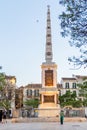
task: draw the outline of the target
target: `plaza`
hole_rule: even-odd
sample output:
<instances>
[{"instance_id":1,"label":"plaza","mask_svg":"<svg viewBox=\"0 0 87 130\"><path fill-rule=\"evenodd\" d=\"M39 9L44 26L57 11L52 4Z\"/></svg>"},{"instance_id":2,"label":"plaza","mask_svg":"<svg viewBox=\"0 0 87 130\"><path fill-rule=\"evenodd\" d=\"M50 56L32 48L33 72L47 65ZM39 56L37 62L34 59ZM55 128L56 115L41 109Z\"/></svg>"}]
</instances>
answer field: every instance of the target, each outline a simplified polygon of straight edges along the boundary
<instances>
[{"instance_id":1,"label":"plaza","mask_svg":"<svg viewBox=\"0 0 87 130\"><path fill-rule=\"evenodd\" d=\"M24 129L29 130L86 130L87 128L87 122L73 122L75 123L71 122L64 122L64 124L62 125L58 122L32 122L30 123L12 123L0 124L0 130L26 130Z\"/></svg>"},{"instance_id":2,"label":"plaza","mask_svg":"<svg viewBox=\"0 0 87 130\"><path fill-rule=\"evenodd\" d=\"M83 79L87 80L87 76L83 76L75 75L74 74L72 78L69 78L63 77L60 84L57 80L57 66L56 62L53 61L52 40L51 27L50 8L49 4L47 7L47 18L46 23L47 21L46 28L46 35L45 54L45 60L41 65L41 83L35 83L27 84L26 86L22 86L19 88L17 88L16 84L16 80L15 76L4 76L6 79L6 86L3 87L3 89L0 90L0 100L2 103L2 105L4 101L10 100L10 103L9 110L7 109L8 107L6 106L7 104L1 106L0 111L1 109L1 115L3 115L4 108L6 111L8 118L13 118L13 122L10 122L6 124L0 124L0 125L4 130L4 127L13 127L18 126L18 128L17 129L26 127L25 124L32 128L35 126L31 125L32 123L34 124L35 122L28 122L23 125L21 124L25 122L16 122L17 121L22 117L25 118L32 118L34 117L39 119L42 118L55 117L55 118L60 116L61 111L63 108L64 116L67 117L77 117L80 119L79 117L84 117L86 116L84 107L83 106L85 105L80 104L81 100L83 100L83 97L80 97L78 86L75 84L83 82ZM63 101L62 101L60 101L60 96L62 96L67 93L67 92L71 93L69 95L72 93L73 94L69 97L65 99L64 97ZM41 125L41 124L39 121L36 125L38 129L39 130L39 126L42 130L45 125ZM77 101L78 98L79 103L79 107L78 104L76 102L72 104L72 101ZM52 124L52 122L58 123L53 120L52 120L50 124ZM46 122L46 127L47 127L49 123L47 124L46 120L43 122ZM79 125L73 126L72 124L72 127L79 127ZM52 126L56 127L57 126L53 124ZM5 91L4 92L4 87L5 87ZM70 99L73 97L73 100ZM63 106L62 102L64 103L64 105ZM50 125L49 127L46 129L49 129ZM23 119L20 119L21 120L23 121ZM33 103L34 100L35 103ZM69 104L69 106L66 105ZM59 127L61 127L60 124ZM66 128L65 126L64 129Z\"/></svg>"}]
</instances>

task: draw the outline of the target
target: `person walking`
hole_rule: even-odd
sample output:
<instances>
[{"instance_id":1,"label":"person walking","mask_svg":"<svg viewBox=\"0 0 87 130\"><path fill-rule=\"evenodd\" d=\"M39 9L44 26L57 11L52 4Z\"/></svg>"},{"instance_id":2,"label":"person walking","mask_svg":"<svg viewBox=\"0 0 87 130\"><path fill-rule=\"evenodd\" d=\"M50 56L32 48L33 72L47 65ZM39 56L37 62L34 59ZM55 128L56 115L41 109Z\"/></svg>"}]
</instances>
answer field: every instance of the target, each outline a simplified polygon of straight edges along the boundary
<instances>
[{"instance_id":1,"label":"person walking","mask_svg":"<svg viewBox=\"0 0 87 130\"><path fill-rule=\"evenodd\" d=\"M60 121L61 125L63 125L64 117L64 112L65 111L61 110L60 115Z\"/></svg>"},{"instance_id":2,"label":"person walking","mask_svg":"<svg viewBox=\"0 0 87 130\"><path fill-rule=\"evenodd\" d=\"M6 116L6 110L4 110L3 113L3 123L7 123Z\"/></svg>"},{"instance_id":3,"label":"person walking","mask_svg":"<svg viewBox=\"0 0 87 130\"><path fill-rule=\"evenodd\" d=\"M87 121L87 114L85 114L85 117Z\"/></svg>"},{"instance_id":4,"label":"person walking","mask_svg":"<svg viewBox=\"0 0 87 130\"><path fill-rule=\"evenodd\" d=\"M0 110L0 123L2 123L2 110Z\"/></svg>"}]
</instances>

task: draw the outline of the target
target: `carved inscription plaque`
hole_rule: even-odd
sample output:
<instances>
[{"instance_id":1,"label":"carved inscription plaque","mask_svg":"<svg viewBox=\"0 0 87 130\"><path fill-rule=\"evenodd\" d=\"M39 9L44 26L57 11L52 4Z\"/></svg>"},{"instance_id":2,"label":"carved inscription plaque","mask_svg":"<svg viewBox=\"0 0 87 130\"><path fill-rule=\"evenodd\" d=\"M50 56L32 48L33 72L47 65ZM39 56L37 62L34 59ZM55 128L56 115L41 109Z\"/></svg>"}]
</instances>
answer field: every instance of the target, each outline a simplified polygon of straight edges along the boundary
<instances>
[{"instance_id":1,"label":"carved inscription plaque","mask_svg":"<svg viewBox=\"0 0 87 130\"><path fill-rule=\"evenodd\" d=\"M44 102L54 102L54 96L44 96Z\"/></svg>"},{"instance_id":2,"label":"carved inscription plaque","mask_svg":"<svg viewBox=\"0 0 87 130\"><path fill-rule=\"evenodd\" d=\"M46 70L45 73L45 86L53 86L53 70Z\"/></svg>"}]
</instances>

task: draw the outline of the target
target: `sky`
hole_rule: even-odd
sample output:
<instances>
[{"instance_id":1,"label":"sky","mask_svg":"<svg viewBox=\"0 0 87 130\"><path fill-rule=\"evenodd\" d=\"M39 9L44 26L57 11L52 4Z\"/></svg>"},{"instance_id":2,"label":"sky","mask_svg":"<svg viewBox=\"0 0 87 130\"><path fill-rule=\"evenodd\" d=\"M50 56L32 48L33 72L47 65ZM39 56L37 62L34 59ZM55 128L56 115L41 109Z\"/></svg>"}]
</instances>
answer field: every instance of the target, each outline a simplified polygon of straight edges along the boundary
<instances>
[{"instance_id":1,"label":"sky","mask_svg":"<svg viewBox=\"0 0 87 130\"><path fill-rule=\"evenodd\" d=\"M60 25L59 15L60 15L63 9L63 7L59 4L59 0L1 0L0 3L0 65L2 66L2 70L0 70L0 71L5 73L6 75L15 76L17 80L17 86L24 86L30 83L41 83L41 64L46 61L45 60L45 53L46 35L46 31L47 9L47 5L50 5L51 21L52 42L53 56L53 61L54 63L55 61L58 66L57 71L57 80L60 84L62 76L63 77L72 77L73 74L78 75L85 75L87 74L87 70L83 68L82 68L78 70L73 70L71 65L69 64L68 59L69 56L73 56L74 54L78 55L80 53L74 47L70 47L69 42L69 38L63 38L60 33L62 31Z\"/></svg>"}]
</instances>

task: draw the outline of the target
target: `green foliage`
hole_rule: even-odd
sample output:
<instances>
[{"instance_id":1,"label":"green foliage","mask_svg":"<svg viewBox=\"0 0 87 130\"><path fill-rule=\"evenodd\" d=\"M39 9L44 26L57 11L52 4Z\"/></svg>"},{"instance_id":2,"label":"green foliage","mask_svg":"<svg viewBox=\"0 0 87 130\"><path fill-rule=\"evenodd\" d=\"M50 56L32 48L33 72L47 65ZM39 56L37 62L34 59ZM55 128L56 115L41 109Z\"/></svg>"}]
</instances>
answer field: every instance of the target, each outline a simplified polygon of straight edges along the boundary
<instances>
[{"instance_id":1,"label":"green foliage","mask_svg":"<svg viewBox=\"0 0 87 130\"><path fill-rule=\"evenodd\" d=\"M27 106L30 106L34 108L37 108L39 104L39 100L37 99L29 99L31 100L27 100L23 103Z\"/></svg>"},{"instance_id":2,"label":"green foliage","mask_svg":"<svg viewBox=\"0 0 87 130\"><path fill-rule=\"evenodd\" d=\"M9 110L10 107L11 109L11 105L10 101L6 100L2 100L4 101L0 101L0 106L7 110Z\"/></svg>"},{"instance_id":3,"label":"green foliage","mask_svg":"<svg viewBox=\"0 0 87 130\"><path fill-rule=\"evenodd\" d=\"M87 44L87 0L60 0L60 3L63 7L64 5L64 10L60 15L59 17L61 21L61 25L62 31L61 33L63 37L70 36L70 45L73 46L77 47L80 50L79 57L75 56L69 58L69 61L73 63L74 61L74 65L76 65L80 67L83 65L85 66L87 63L87 48L86 50Z\"/></svg>"},{"instance_id":4,"label":"green foliage","mask_svg":"<svg viewBox=\"0 0 87 130\"><path fill-rule=\"evenodd\" d=\"M82 105L81 101L79 100L77 100L76 93L75 93L68 91L67 90L66 94L65 94L61 96L59 96L59 99L61 107L69 106L76 107L81 107Z\"/></svg>"},{"instance_id":5,"label":"green foliage","mask_svg":"<svg viewBox=\"0 0 87 130\"><path fill-rule=\"evenodd\" d=\"M5 90L6 86L6 84L5 75L2 73L0 73L0 106L7 110L10 108L11 108L11 104L9 100L7 99Z\"/></svg>"},{"instance_id":6,"label":"green foliage","mask_svg":"<svg viewBox=\"0 0 87 130\"><path fill-rule=\"evenodd\" d=\"M82 102L83 106L87 106L87 81L83 81L83 83L79 84L76 85L79 87L79 96L82 97Z\"/></svg>"},{"instance_id":7,"label":"green foliage","mask_svg":"<svg viewBox=\"0 0 87 130\"><path fill-rule=\"evenodd\" d=\"M82 101L80 100L76 100L72 103L73 105L72 106L77 108L82 107Z\"/></svg>"},{"instance_id":8,"label":"green foliage","mask_svg":"<svg viewBox=\"0 0 87 130\"><path fill-rule=\"evenodd\" d=\"M2 91L6 83L5 82L5 77L3 73L0 73L0 91Z\"/></svg>"}]
</instances>

